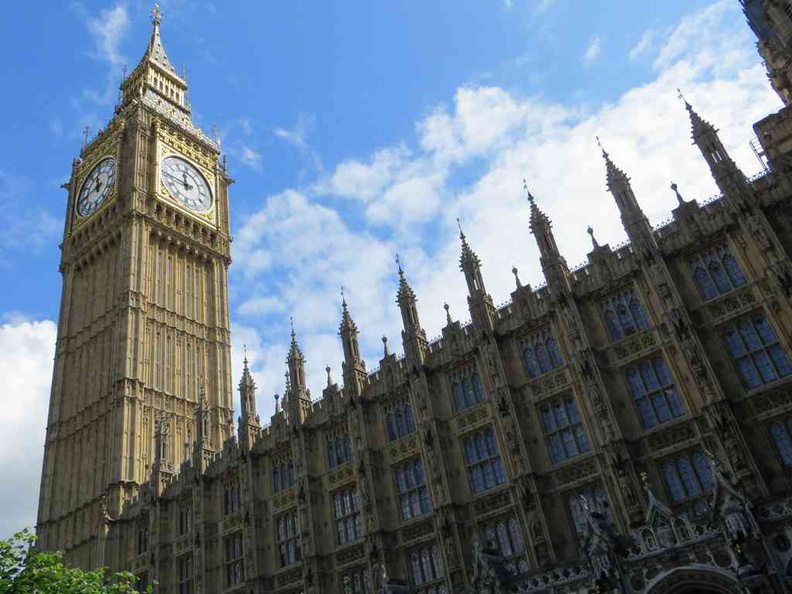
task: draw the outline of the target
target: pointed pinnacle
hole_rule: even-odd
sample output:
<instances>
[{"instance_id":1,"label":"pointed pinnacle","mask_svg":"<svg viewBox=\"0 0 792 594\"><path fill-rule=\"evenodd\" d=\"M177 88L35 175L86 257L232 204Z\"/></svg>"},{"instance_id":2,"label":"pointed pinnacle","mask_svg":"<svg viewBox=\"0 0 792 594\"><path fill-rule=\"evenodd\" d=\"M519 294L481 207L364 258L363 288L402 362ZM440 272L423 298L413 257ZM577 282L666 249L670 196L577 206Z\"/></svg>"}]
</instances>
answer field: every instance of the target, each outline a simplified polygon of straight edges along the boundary
<instances>
[{"instance_id":1,"label":"pointed pinnacle","mask_svg":"<svg viewBox=\"0 0 792 594\"><path fill-rule=\"evenodd\" d=\"M516 285L518 289L522 287L522 284L519 278L518 274L518 270L515 265L512 268L512 272L515 278Z\"/></svg>"},{"instance_id":2,"label":"pointed pinnacle","mask_svg":"<svg viewBox=\"0 0 792 594\"><path fill-rule=\"evenodd\" d=\"M447 324L451 325L452 321L450 314L450 307L448 303L444 303L444 307L446 314Z\"/></svg>"},{"instance_id":3,"label":"pointed pinnacle","mask_svg":"<svg viewBox=\"0 0 792 594\"><path fill-rule=\"evenodd\" d=\"M590 235L594 250L600 247L595 237L593 228L590 225L587 230L587 233Z\"/></svg>"},{"instance_id":4,"label":"pointed pinnacle","mask_svg":"<svg viewBox=\"0 0 792 594\"><path fill-rule=\"evenodd\" d=\"M162 23L163 15L158 4L156 1L151 12L152 22L156 28Z\"/></svg>"},{"instance_id":5,"label":"pointed pinnacle","mask_svg":"<svg viewBox=\"0 0 792 594\"><path fill-rule=\"evenodd\" d=\"M533 196L528 188L526 179L524 177L523 179L523 187L527 194L527 198L532 207L536 206L535 205L535 200Z\"/></svg>"}]
</instances>

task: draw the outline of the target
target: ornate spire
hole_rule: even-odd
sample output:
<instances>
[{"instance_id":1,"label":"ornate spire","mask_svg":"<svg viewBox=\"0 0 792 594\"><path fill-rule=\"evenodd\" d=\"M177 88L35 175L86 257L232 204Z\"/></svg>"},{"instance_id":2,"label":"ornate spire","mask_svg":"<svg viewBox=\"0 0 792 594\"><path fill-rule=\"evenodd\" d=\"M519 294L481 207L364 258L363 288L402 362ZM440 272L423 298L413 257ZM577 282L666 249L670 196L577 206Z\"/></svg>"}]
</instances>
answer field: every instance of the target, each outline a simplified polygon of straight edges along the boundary
<instances>
[{"instance_id":1,"label":"ornate spire","mask_svg":"<svg viewBox=\"0 0 792 594\"><path fill-rule=\"evenodd\" d=\"M343 286L341 290L342 302L342 319L339 329L339 336L341 337L344 356L343 375L344 373L344 385L349 386L351 381L362 381L362 377L352 378L348 374L356 371L358 375L365 374L365 364L360 355L358 337L358 330L351 316L345 297Z\"/></svg>"},{"instance_id":2,"label":"ornate spire","mask_svg":"<svg viewBox=\"0 0 792 594\"><path fill-rule=\"evenodd\" d=\"M415 301L416 299L415 293L407 281L404 273L399 255L397 253L395 260L397 264L399 279L399 287L397 295L397 303L401 304L410 300Z\"/></svg>"},{"instance_id":3,"label":"ornate spire","mask_svg":"<svg viewBox=\"0 0 792 594\"><path fill-rule=\"evenodd\" d=\"M686 202L683 198L678 190L678 187L676 183L672 182L670 186L671 190L674 192L678 202L680 206L681 206L687 203Z\"/></svg>"},{"instance_id":4,"label":"ornate spire","mask_svg":"<svg viewBox=\"0 0 792 594\"><path fill-rule=\"evenodd\" d=\"M160 9L158 3L155 3L151 13L153 28L149 44L143 59L151 61L160 67L168 71L169 74L176 75L180 80L184 80L173 66L170 61L165 51L160 34L160 28L163 18L163 14Z\"/></svg>"},{"instance_id":5,"label":"ornate spire","mask_svg":"<svg viewBox=\"0 0 792 594\"><path fill-rule=\"evenodd\" d=\"M526 192L528 201L530 205L531 216L530 217L530 231L535 234L551 227L551 224L548 217L538 208L534 197L528 188L526 180L523 178L523 187Z\"/></svg>"},{"instance_id":6,"label":"ornate spire","mask_svg":"<svg viewBox=\"0 0 792 594\"><path fill-rule=\"evenodd\" d=\"M678 97L682 100L689 115L691 126L692 135L694 140L703 134L717 134L717 131L714 126L705 120L695 111L690 103L686 100L681 91L678 89Z\"/></svg>"},{"instance_id":7,"label":"ornate spire","mask_svg":"<svg viewBox=\"0 0 792 594\"><path fill-rule=\"evenodd\" d=\"M515 278L516 286L517 290L518 289L522 288L522 284L519 277L518 272L519 272L515 265L512 268L512 272Z\"/></svg>"},{"instance_id":8,"label":"ornate spire","mask_svg":"<svg viewBox=\"0 0 792 594\"><path fill-rule=\"evenodd\" d=\"M446 313L446 320L448 325L452 325L452 319L450 315L450 307L448 303L446 302L443 307Z\"/></svg>"},{"instance_id":9,"label":"ornate spire","mask_svg":"<svg viewBox=\"0 0 792 594\"><path fill-rule=\"evenodd\" d=\"M464 269L480 266L480 259L471 248L468 243L465 235L462 229L460 219L456 218L459 229L459 235L461 243L461 249L460 265L463 271Z\"/></svg>"},{"instance_id":10,"label":"ornate spire","mask_svg":"<svg viewBox=\"0 0 792 594\"><path fill-rule=\"evenodd\" d=\"M612 193L616 191L627 190L632 191L629 177L620 169L616 166L610 157L608 152L604 149L598 136L597 135L596 140L606 164L606 180L608 189Z\"/></svg>"},{"instance_id":11,"label":"ornate spire","mask_svg":"<svg viewBox=\"0 0 792 594\"><path fill-rule=\"evenodd\" d=\"M540 253L540 261L544 275L548 285L554 292L559 293L569 290L568 267L565 259L560 253L552 229L552 224L549 218L538 208L534 197L528 189L526 181L523 179L523 186L526 192L531 208L530 229L536 240Z\"/></svg>"},{"instance_id":12,"label":"ornate spire","mask_svg":"<svg viewBox=\"0 0 792 594\"><path fill-rule=\"evenodd\" d=\"M388 347L388 340L387 336L383 335L382 337L383 347L383 358L387 358L390 355Z\"/></svg>"},{"instance_id":13,"label":"ornate spire","mask_svg":"<svg viewBox=\"0 0 792 594\"><path fill-rule=\"evenodd\" d=\"M294 326L294 322L293 317L290 318L291 332L291 337L290 348L288 358L290 360L298 359L304 361L304 358L299 347L296 337Z\"/></svg>"},{"instance_id":14,"label":"ornate spire","mask_svg":"<svg viewBox=\"0 0 792 594\"><path fill-rule=\"evenodd\" d=\"M592 243L593 249L596 249L600 247L595 237L593 228L590 225L587 229L587 232L590 236Z\"/></svg>"},{"instance_id":15,"label":"ornate spire","mask_svg":"<svg viewBox=\"0 0 792 594\"><path fill-rule=\"evenodd\" d=\"M357 333L357 329L355 324L351 317L345 297L344 289L342 285L341 289L342 303L342 320L339 329L339 333L343 336L344 332L350 332Z\"/></svg>"},{"instance_id":16,"label":"ornate spire","mask_svg":"<svg viewBox=\"0 0 792 594\"><path fill-rule=\"evenodd\" d=\"M243 372L239 384L241 414L243 419L250 418L255 418L256 414L256 403L255 399L256 385L248 366L248 360L246 350L244 346Z\"/></svg>"}]
</instances>

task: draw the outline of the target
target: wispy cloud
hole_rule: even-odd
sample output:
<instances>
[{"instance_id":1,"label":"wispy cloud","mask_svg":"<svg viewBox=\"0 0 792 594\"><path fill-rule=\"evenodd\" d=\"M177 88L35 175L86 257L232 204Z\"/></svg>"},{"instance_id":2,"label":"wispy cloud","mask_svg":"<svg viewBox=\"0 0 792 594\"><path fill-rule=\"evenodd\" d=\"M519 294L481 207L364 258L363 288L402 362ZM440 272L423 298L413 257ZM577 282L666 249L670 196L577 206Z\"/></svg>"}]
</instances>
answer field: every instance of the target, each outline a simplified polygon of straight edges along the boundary
<instances>
[{"instance_id":1,"label":"wispy cloud","mask_svg":"<svg viewBox=\"0 0 792 594\"><path fill-rule=\"evenodd\" d=\"M583 56L583 60L584 64L588 65L593 63L600 57L601 53L601 39L598 37L594 37L596 38L591 39L585 51Z\"/></svg>"},{"instance_id":2,"label":"wispy cloud","mask_svg":"<svg viewBox=\"0 0 792 594\"><path fill-rule=\"evenodd\" d=\"M654 41L658 33L653 29L647 29L638 41L631 49L629 53L630 60L634 60L646 53L650 49L652 48Z\"/></svg>"},{"instance_id":3,"label":"wispy cloud","mask_svg":"<svg viewBox=\"0 0 792 594\"><path fill-rule=\"evenodd\" d=\"M295 147L300 152L305 164L301 175L307 173L309 168L313 170L313 174L322 171L322 162L320 156L308 143L307 138L310 128L313 124L314 119L311 115L304 113L300 113L297 122L292 128L276 127L273 131L274 135L279 138Z\"/></svg>"},{"instance_id":4,"label":"wispy cloud","mask_svg":"<svg viewBox=\"0 0 792 594\"><path fill-rule=\"evenodd\" d=\"M254 169L261 169L261 154L257 151L247 146L243 146L239 156L239 160L246 165Z\"/></svg>"}]
</instances>

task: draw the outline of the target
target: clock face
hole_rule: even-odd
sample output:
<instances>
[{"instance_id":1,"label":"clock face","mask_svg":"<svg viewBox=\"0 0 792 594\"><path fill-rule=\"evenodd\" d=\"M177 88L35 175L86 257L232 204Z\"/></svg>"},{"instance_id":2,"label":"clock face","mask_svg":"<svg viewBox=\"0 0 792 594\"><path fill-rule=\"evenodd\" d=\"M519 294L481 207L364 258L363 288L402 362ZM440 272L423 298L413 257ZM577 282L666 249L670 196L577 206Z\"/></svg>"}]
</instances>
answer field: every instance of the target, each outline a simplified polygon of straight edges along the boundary
<instances>
[{"instance_id":1,"label":"clock face","mask_svg":"<svg viewBox=\"0 0 792 594\"><path fill-rule=\"evenodd\" d=\"M86 217L96 211L96 210L106 198L115 181L116 164L113 158L108 157L101 160L91 171L85 180L78 195L77 204L77 214L81 217Z\"/></svg>"},{"instance_id":2,"label":"clock face","mask_svg":"<svg viewBox=\"0 0 792 594\"><path fill-rule=\"evenodd\" d=\"M210 209L212 205L212 197L210 188L204 177L195 166L185 160L175 156L169 156L162 160L161 169L161 176L164 184L173 197L188 209L197 212L204 212Z\"/></svg>"}]
</instances>

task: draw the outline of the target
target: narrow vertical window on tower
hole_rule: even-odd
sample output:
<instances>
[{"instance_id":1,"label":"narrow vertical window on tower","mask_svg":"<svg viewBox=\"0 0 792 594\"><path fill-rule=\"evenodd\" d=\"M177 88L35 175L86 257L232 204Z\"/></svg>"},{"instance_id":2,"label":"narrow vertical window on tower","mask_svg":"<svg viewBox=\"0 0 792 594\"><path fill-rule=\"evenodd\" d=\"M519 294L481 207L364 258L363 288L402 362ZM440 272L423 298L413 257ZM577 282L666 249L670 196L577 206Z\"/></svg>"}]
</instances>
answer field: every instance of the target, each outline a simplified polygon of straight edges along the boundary
<instances>
[{"instance_id":1,"label":"narrow vertical window on tower","mask_svg":"<svg viewBox=\"0 0 792 594\"><path fill-rule=\"evenodd\" d=\"M180 537L187 534L191 531L192 523L192 508L191 501L186 498L179 500L178 509L178 533Z\"/></svg>"},{"instance_id":2,"label":"narrow vertical window on tower","mask_svg":"<svg viewBox=\"0 0 792 594\"><path fill-rule=\"evenodd\" d=\"M747 283L747 280L738 263L732 254L728 245L722 244L705 252L698 254L689 261L691 272L699 292L703 300L708 300L730 291Z\"/></svg>"},{"instance_id":3,"label":"narrow vertical window on tower","mask_svg":"<svg viewBox=\"0 0 792 594\"><path fill-rule=\"evenodd\" d=\"M628 386L637 408L643 427L648 429L685 415L685 411L669 370L662 358L657 357L642 362L627 368L625 375Z\"/></svg>"},{"instance_id":4,"label":"narrow vertical window on tower","mask_svg":"<svg viewBox=\"0 0 792 594\"><path fill-rule=\"evenodd\" d=\"M177 560L178 572L178 594L193 594L192 580L193 576L193 561L192 552L179 556Z\"/></svg>"},{"instance_id":5,"label":"narrow vertical window on tower","mask_svg":"<svg viewBox=\"0 0 792 594\"><path fill-rule=\"evenodd\" d=\"M225 587L230 588L238 585L244 583L244 556L242 532L240 531L227 536L223 540Z\"/></svg>"},{"instance_id":6,"label":"narrow vertical window on tower","mask_svg":"<svg viewBox=\"0 0 792 594\"><path fill-rule=\"evenodd\" d=\"M223 509L224 515L230 515L240 511L242 503L241 500L241 489L239 479L238 477L227 478L224 484L223 499Z\"/></svg>"},{"instance_id":7,"label":"narrow vertical window on tower","mask_svg":"<svg viewBox=\"0 0 792 594\"><path fill-rule=\"evenodd\" d=\"M283 457L278 459L274 460L273 464L272 477L273 492L278 492L293 487L295 483L294 468L292 460L289 458Z\"/></svg>"},{"instance_id":8,"label":"narrow vertical window on tower","mask_svg":"<svg viewBox=\"0 0 792 594\"><path fill-rule=\"evenodd\" d=\"M553 463L557 464L590 451L590 445L574 398L570 395L564 398L541 405L540 411L547 447Z\"/></svg>"},{"instance_id":9,"label":"narrow vertical window on tower","mask_svg":"<svg viewBox=\"0 0 792 594\"><path fill-rule=\"evenodd\" d=\"M750 389L766 384L787 376L792 372L792 367L787 354L779 342L775 332L764 314L757 313L752 316L741 319L724 327L724 337L731 356L742 377L745 386Z\"/></svg>"},{"instance_id":10,"label":"narrow vertical window on tower","mask_svg":"<svg viewBox=\"0 0 792 594\"><path fill-rule=\"evenodd\" d=\"M532 379L551 371L563 365L563 362L558 345L551 331L548 330L531 335L520 342L523 366L529 379Z\"/></svg>"},{"instance_id":11,"label":"narrow vertical window on tower","mask_svg":"<svg viewBox=\"0 0 792 594\"><path fill-rule=\"evenodd\" d=\"M769 432L772 440L784 465L792 467L792 416L784 421L778 420L772 423L769 428Z\"/></svg>"},{"instance_id":12,"label":"narrow vertical window on tower","mask_svg":"<svg viewBox=\"0 0 792 594\"><path fill-rule=\"evenodd\" d=\"M326 437L327 465L329 471L337 466L343 464L352 460L352 451L351 440L348 432L344 429L330 432Z\"/></svg>"},{"instance_id":13,"label":"narrow vertical window on tower","mask_svg":"<svg viewBox=\"0 0 792 594\"><path fill-rule=\"evenodd\" d=\"M604 301L602 308L607 333L611 341L618 341L630 335L649 327L649 322L646 316L643 305L639 299L635 290L628 290L612 296Z\"/></svg>"},{"instance_id":14,"label":"narrow vertical window on tower","mask_svg":"<svg viewBox=\"0 0 792 594\"><path fill-rule=\"evenodd\" d=\"M136 554L141 555L148 552L149 546L149 521L147 516L143 516L138 522L136 528Z\"/></svg>"},{"instance_id":15,"label":"narrow vertical window on tower","mask_svg":"<svg viewBox=\"0 0 792 594\"><path fill-rule=\"evenodd\" d=\"M499 453L494 432L490 426L482 430L465 436L462 440L462 444L471 490L475 495L506 483L506 474Z\"/></svg>"},{"instance_id":16,"label":"narrow vertical window on tower","mask_svg":"<svg viewBox=\"0 0 792 594\"><path fill-rule=\"evenodd\" d=\"M454 410L459 411L472 407L482 401L484 397L484 391L481 378L475 366L469 366L458 369L450 374L451 397L452 403Z\"/></svg>"}]
</instances>

